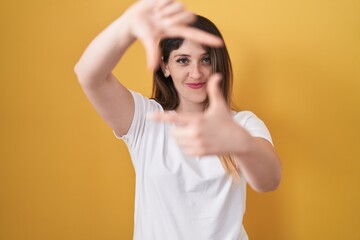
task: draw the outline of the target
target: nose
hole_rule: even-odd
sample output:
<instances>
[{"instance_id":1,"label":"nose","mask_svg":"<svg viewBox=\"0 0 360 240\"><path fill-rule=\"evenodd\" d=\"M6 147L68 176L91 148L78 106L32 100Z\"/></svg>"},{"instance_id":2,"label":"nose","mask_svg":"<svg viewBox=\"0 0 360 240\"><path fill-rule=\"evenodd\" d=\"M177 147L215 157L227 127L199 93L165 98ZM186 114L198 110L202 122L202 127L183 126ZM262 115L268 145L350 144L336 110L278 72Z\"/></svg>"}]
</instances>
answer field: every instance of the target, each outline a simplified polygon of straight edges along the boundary
<instances>
[{"instance_id":1,"label":"nose","mask_svg":"<svg viewBox=\"0 0 360 240\"><path fill-rule=\"evenodd\" d=\"M195 79L200 79L202 75L201 65L197 63L194 63L190 71L190 78L194 79L197 80Z\"/></svg>"}]
</instances>

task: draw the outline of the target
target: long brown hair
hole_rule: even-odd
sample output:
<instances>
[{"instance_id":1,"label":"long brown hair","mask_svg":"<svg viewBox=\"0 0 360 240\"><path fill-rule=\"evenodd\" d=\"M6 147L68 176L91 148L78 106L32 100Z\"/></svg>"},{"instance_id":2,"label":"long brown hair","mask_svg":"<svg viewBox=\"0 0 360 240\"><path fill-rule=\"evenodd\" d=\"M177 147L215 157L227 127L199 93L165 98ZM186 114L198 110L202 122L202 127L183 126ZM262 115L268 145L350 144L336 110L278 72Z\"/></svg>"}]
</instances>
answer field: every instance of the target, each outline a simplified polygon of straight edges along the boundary
<instances>
[{"instance_id":1,"label":"long brown hair","mask_svg":"<svg viewBox=\"0 0 360 240\"><path fill-rule=\"evenodd\" d=\"M232 107L231 100L233 80L233 75L231 61L225 44L219 48L203 47L209 52L212 65L213 72L221 73L223 78L221 82L221 87L222 93L230 109ZM154 74L153 78L154 80L152 94L152 98L156 100L165 110L174 110L180 105L180 100L172 79L170 75L167 79L160 67ZM160 46L163 64L168 64L170 53L174 50L178 50L182 45L185 39L179 38L165 38L160 41ZM223 39L222 35L216 26L208 19L197 14L197 19L191 26L215 35ZM233 156L229 155L221 155L219 158L227 174L239 180L238 166ZM206 106L209 105L207 101Z\"/></svg>"}]
</instances>

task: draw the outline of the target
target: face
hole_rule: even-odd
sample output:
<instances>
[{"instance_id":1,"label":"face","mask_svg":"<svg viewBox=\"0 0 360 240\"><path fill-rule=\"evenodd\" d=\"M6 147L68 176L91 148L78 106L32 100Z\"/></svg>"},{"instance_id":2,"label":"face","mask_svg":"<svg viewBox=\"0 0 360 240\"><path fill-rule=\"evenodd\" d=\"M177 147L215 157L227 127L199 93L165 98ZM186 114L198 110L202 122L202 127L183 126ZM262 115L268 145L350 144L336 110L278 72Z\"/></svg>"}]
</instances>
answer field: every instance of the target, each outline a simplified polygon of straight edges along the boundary
<instances>
[{"instance_id":1,"label":"face","mask_svg":"<svg viewBox=\"0 0 360 240\"><path fill-rule=\"evenodd\" d=\"M207 97L206 84L212 73L212 68L210 55L203 46L194 42L185 39L182 45L179 49L171 51L169 58L168 64L164 65L163 67L165 74L171 76L180 99L180 103L179 107L184 107L184 105L195 105L204 106Z\"/></svg>"}]
</instances>

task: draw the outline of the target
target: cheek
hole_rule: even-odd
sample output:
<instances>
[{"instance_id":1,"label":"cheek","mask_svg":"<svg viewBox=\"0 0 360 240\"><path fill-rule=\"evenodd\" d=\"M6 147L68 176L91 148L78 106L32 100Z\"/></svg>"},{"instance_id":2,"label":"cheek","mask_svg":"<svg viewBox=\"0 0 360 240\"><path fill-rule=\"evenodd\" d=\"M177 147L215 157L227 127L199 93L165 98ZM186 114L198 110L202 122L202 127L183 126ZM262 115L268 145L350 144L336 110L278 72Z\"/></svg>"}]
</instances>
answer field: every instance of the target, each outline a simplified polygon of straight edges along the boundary
<instances>
[{"instance_id":1,"label":"cheek","mask_svg":"<svg viewBox=\"0 0 360 240\"><path fill-rule=\"evenodd\" d=\"M176 69L176 70L171 72L171 75L174 82L174 84L181 84L181 82L185 81L187 77L187 72L185 71L180 69Z\"/></svg>"},{"instance_id":2,"label":"cheek","mask_svg":"<svg viewBox=\"0 0 360 240\"><path fill-rule=\"evenodd\" d=\"M204 72L207 77L210 77L212 75L213 69L212 71L212 66L207 66L204 71Z\"/></svg>"}]
</instances>

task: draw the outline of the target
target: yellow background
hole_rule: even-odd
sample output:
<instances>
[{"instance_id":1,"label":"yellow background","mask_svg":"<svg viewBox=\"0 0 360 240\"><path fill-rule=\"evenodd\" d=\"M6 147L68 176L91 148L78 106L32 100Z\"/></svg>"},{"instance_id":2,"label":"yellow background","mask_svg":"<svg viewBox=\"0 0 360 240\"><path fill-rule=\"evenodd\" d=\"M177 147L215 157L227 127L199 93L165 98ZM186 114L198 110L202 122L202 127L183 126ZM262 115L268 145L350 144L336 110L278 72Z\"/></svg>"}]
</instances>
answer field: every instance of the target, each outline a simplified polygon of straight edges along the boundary
<instances>
[{"instance_id":1,"label":"yellow background","mask_svg":"<svg viewBox=\"0 0 360 240\"><path fill-rule=\"evenodd\" d=\"M213 20L223 32L232 58L235 75L234 99L238 107L254 111L269 127L283 166L283 179L277 192L258 194L249 189L245 225L251 240L360 239L360 173L360 2L356 0L334 0L330 1L308 0L299 1L233 0L222 1L212 0L186 0L186 7ZM44 239L59 240L131 239L133 230L134 172L126 148L122 142L114 138L111 130L96 113L81 90L73 71L73 67L92 38L116 18L134 1L55 0L11 1L1 0L0 5L0 102L1 116L0 132L0 240ZM149 96L151 87L151 74L146 70L144 52L140 43L135 43L115 70L115 74L130 88Z\"/></svg>"}]
</instances>

